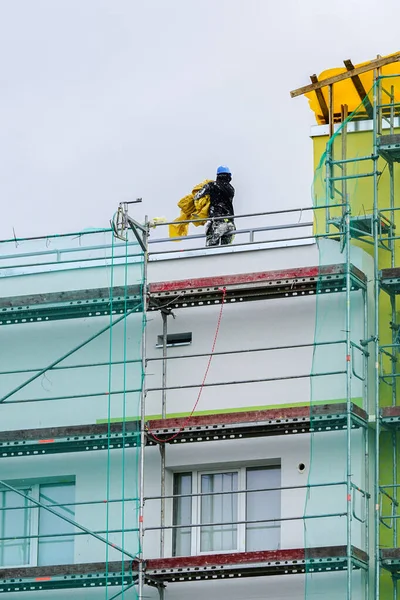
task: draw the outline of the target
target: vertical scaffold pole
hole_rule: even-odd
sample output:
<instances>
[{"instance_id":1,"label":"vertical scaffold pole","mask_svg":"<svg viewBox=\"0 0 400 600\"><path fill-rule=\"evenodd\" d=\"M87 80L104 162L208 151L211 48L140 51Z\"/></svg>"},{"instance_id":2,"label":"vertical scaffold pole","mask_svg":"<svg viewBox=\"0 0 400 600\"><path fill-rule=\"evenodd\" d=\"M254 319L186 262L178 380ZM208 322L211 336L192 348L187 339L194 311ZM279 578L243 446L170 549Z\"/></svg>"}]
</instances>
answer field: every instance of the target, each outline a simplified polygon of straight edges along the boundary
<instances>
[{"instance_id":1,"label":"vertical scaffold pole","mask_svg":"<svg viewBox=\"0 0 400 600\"><path fill-rule=\"evenodd\" d=\"M380 594L380 559L379 555L380 547L379 539L380 529L380 497L379 482L380 474L379 461L380 455L379 451L380 431L379 380L379 277L378 269L379 259L379 225L378 202L377 147L377 132L380 131L380 113L377 107L380 83L379 76L379 72L375 69L374 74L373 99L373 158L374 162L373 181L373 226L374 248L374 324L375 331L374 340L374 370L375 376L374 381L375 407L375 483L374 500L375 506L374 525L375 544L374 553L375 591L375 600L379 600Z\"/></svg>"},{"instance_id":2,"label":"vertical scaffold pole","mask_svg":"<svg viewBox=\"0 0 400 600\"><path fill-rule=\"evenodd\" d=\"M160 523L161 527L160 532L160 557L164 557L165 549L165 491L166 493L165 484L166 452L166 444L161 443L159 447L160 452L161 486L160 513ZM161 311L163 327L163 349L162 372L162 419L166 419L167 383L167 356L168 314L169 314L168 309L162 309Z\"/></svg>"},{"instance_id":3,"label":"vertical scaffold pole","mask_svg":"<svg viewBox=\"0 0 400 600\"><path fill-rule=\"evenodd\" d=\"M389 165L390 193L390 223L391 221L390 235L394 237L394 221L395 215L394 211L395 205L395 193L394 166L392 162ZM397 485L397 431L393 431L393 494L394 502L397 503L398 494ZM394 134L395 110L395 90L393 84L391 87L391 106L390 133ZM394 377L392 383L392 404L397 405L397 378ZM396 323L396 295L391 295L392 320L392 324ZM395 256L395 240L391 240L391 267L394 268L396 263ZM398 542L397 537L397 519L393 520L393 529L394 547L397 547ZM393 584L393 599L397 600L398 596L397 579ZM392 335L392 344L394 345L398 333L393 328ZM396 363L392 360L392 369L396 370ZM396 352L396 347L391 350Z\"/></svg>"},{"instance_id":4,"label":"vertical scaffold pole","mask_svg":"<svg viewBox=\"0 0 400 600\"><path fill-rule=\"evenodd\" d=\"M159 586L158 588L159 598L160 600L164 600L165 594L165 587L163 586Z\"/></svg>"},{"instance_id":5,"label":"vertical scaffold pole","mask_svg":"<svg viewBox=\"0 0 400 600\"><path fill-rule=\"evenodd\" d=\"M326 154L326 199L325 222L325 229L326 233L329 233L330 221L330 207L332 196L333 196L331 179L333 176L333 169L334 171L333 162L334 156L333 151L332 140L334 132L334 104L333 85L330 85L328 89L329 101L328 112L329 140L327 145Z\"/></svg>"},{"instance_id":6,"label":"vertical scaffold pole","mask_svg":"<svg viewBox=\"0 0 400 600\"><path fill-rule=\"evenodd\" d=\"M369 449L370 435L368 426L363 429L364 449L364 474L365 482L364 488L367 494L370 488L370 453ZM363 403L363 408L369 415L369 355L367 346L364 347L364 370ZM368 340L370 336L368 302L368 292L366 288L362 293L363 295L364 323L364 340ZM365 545L366 553L369 554L370 536L370 500L368 496L365 499L366 512L365 517ZM367 570L365 582L365 600L369 600L369 573Z\"/></svg>"},{"instance_id":7,"label":"vertical scaffold pole","mask_svg":"<svg viewBox=\"0 0 400 600\"><path fill-rule=\"evenodd\" d=\"M345 228L344 232L345 238L346 274L346 418L347 422L346 431L347 452L346 465L347 517L347 600L351 600L352 596L352 496L352 458L351 454L352 448L352 424L351 403L352 399L351 382L352 373L351 356L351 307L350 303L351 291L350 251L350 207L349 202L346 202L346 213L344 221Z\"/></svg>"},{"instance_id":8,"label":"vertical scaffold pole","mask_svg":"<svg viewBox=\"0 0 400 600\"><path fill-rule=\"evenodd\" d=\"M344 216L346 209L346 204L348 200L347 195L347 182L346 178L347 172L347 165L345 161L347 157L347 127L348 109L348 105L342 105L341 108L342 130L341 137L342 144L341 145L341 158L343 162L341 166L342 166L342 191L341 189L343 206L342 213L342 217Z\"/></svg>"},{"instance_id":9,"label":"vertical scaffold pole","mask_svg":"<svg viewBox=\"0 0 400 600\"><path fill-rule=\"evenodd\" d=\"M148 218L146 214L145 221L145 230L142 235L143 243L145 248L143 260L143 277L142 284L143 306L142 337L142 385L140 409L140 445L139 502L139 535L138 590L138 599L143 600L144 597L143 592L145 578L143 545L144 539L144 464L145 466L144 456L146 436L145 427L146 380L145 376L146 368L146 340L147 336L146 325L147 297L148 261Z\"/></svg>"},{"instance_id":10,"label":"vertical scaffold pole","mask_svg":"<svg viewBox=\"0 0 400 600\"><path fill-rule=\"evenodd\" d=\"M390 211L390 236L394 237L394 210L395 204L394 167L393 162L388 162L389 174L390 202L391 213ZM398 497L397 488L397 431L393 431L392 436L392 462L393 500L396 506ZM397 352L395 345L398 337L398 333L396 319L396 295L392 293L390 297L392 317L392 354ZM392 359L392 405L396 407L397 401L397 388L396 367L396 361ZM394 111L395 95L394 87L392 84L390 99L391 103L390 112L390 133L394 134L394 121L395 109ZM391 268L395 268L395 240L391 239L389 245L391 253ZM397 548L397 519L393 519L393 547ZM397 579L393 579L393 600L397 600L398 596Z\"/></svg>"}]
</instances>

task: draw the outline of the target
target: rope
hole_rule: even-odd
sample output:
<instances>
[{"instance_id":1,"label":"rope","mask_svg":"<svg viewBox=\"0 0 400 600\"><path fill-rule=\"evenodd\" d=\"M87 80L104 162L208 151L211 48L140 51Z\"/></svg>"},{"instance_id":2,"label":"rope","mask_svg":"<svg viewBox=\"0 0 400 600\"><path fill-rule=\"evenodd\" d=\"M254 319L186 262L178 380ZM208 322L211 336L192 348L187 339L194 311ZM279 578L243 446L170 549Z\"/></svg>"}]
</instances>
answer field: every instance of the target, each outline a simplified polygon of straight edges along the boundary
<instances>
[{"instance_id":1,"label":"rope","mask_svg":"<svg viewBox=\"0 0 400 600\"><path fill-rule=\"evenodd\" d=\"M207 378L211 365L217 341L219 333L223 312L225 302L226 292L226 287L221 288L222 292L222 300L215 333L211 351L208 362L205 372L198 394L196 401L190 414L184 422L182 426L179 431L170 437L166 439L162 439L156 436L147 426L145 427L147 432L156 442L161 443L167 443L177 438L184 429L189 423L198 405L201 398L202 394Z\"/></svg>"}]
</instances>

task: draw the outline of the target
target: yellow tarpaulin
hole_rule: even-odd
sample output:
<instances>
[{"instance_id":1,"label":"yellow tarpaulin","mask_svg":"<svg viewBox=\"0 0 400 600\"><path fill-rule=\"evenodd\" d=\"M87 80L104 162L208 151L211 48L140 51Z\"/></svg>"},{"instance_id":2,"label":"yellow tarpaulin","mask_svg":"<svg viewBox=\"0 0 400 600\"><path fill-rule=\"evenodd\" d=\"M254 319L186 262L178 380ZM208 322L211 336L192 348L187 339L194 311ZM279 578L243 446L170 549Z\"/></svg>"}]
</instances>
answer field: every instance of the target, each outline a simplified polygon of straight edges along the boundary
<instances>
[{"instance_id":1,"label":"yellow tarpaulin","mask_svg":"<svg viewBox=\"0 0 400 600\"><path fill-rule=\"evenodd\" d=\"M334 113L338 118L341 113L341 105L347 105L349 114L358 108L361 103L361 99L351 78L349 78L334 84L334 91L333 95L334 105ZM325 119L323 115L315 91L305 94L309 101L310 108L314 111L318 124L325 124ZM391 93L391 86L394 86L395 102L400 102L400 78L391 78L385 86L385 80L382 87ZM373 86L374 70L359 75L363 87L368 95ZM387 75L400 74L400 62L395 62L381 67L381 75ZM319 81L347 72L347 68L336 68L323 71L318 77ZM328 92L328 86L321 89L327 105L329 105ZM382 103L389 103L389 97L383 93ZM368 64L368 62L357 64L355 68Z\"/></svg>"},{"instance_id":2,"label":"yellow tarpaulin","mask_svg":"<svg viewBox=\"0 0 400 600\"><path fill-rule=\"evenodd\" d=\"M208 217L210 199L208 195L199 200L195 201L194 197L204 186L212 180L206 180L194 187L191 193L181 199L178 203L178 207L181 211L179 217L174 221L184 221L188 220L201 219L201 221L194 221L193 225L197 226L204 225ZM178 237L183 237L188 235L189 227L189 223L169 224L169 237L173 238Z\"/></svg>"}]
</instances>

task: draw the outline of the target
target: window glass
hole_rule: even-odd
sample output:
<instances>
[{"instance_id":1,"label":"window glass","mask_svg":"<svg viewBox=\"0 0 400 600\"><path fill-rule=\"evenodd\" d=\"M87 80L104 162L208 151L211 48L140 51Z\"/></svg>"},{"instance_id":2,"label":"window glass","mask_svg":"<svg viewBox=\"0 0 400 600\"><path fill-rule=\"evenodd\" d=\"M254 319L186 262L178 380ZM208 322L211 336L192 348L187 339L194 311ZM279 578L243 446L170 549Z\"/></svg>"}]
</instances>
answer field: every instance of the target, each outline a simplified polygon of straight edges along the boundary
<instances>
[{"instance_id":1,"label":"window glass","mask_svg":"<svg viewBox=\"0 0 400 600\"><path fill-rule=\"evenodd\" d=\"M0 565L6 567L28 565L30 560L30 539L19 539L30 535L30 527L31 511L28 507L29 501L12 491L0 491L0 505L2 509L0 515L0 538L11 538L0 541ZM29 490L24 490L25 493L29 493Z\"/></svg>"},{"instance_id":2,"label":"window glass","mask_svg":"<svg viewBox=\"0 0 400 600\"><path fill-rule=\"evenodd\" d=\"M49 534L73 534L75 528L67 522L51 513L43 508L39 508L39 536L48 536L50 537L39 538L38 551L38 566L61 564L72 564L74 561L74 539L73 535L68 535L57 537L53 537ZM75 499L75 485L71 483L69 484L45 485L40 485L39 501L45 505L74 503ZM64 507L52 507L59 513L73 519L75 514L75 506L68 506Z\"/></svg>"},{"instance_id":3,"label":"window glass","mask_svg":"<svg viewBox=\"0 0 400 600\"><path fill-rule=\"evenodd\" d=\"M276 521L250 524L246 525L246 551L267 550L272 550L279 549L280 545L280 524L279 520L281 515L281 495L280 490L249 492L252 490L281 487L281 472L280 468L248 468L246 472L247 483L246 506L246 521L267 520L271 519Z\"/></svg>"},{"instance_id":4,"label":"window glass","mask_svg":"<svg viewBox=\"0 0 400 600\"><path fill-rule=\"evenodd\" d=\"M173 556L187 556L191 554L191 531L190 527L178 528L173 529ZM192 520L192 497L174 498L174 506L173 525L190 525ZM183 494L192 494L192 477L191 473L180 473L175 475L174 480L174 495Z\"/></svg>"},{"instance_id":5,"label":"window glass","mask_svg":"<svg viewBox=\"0 0 400 600\"><path fill-rule=\"evenodd\" d=\"M238 495L233 493L220 494L208 496L202 496L200 502L201 507L200 512L200 523L208 525L200 528L200 551L203 552L236 550L238 546L237 525L231 523L238 521ZM238 490L238 472L229 472L227 473L205 474L201 476L201 483L200 488L202 494L217 492L231 492Z\"/></svg>"}]
</instances>

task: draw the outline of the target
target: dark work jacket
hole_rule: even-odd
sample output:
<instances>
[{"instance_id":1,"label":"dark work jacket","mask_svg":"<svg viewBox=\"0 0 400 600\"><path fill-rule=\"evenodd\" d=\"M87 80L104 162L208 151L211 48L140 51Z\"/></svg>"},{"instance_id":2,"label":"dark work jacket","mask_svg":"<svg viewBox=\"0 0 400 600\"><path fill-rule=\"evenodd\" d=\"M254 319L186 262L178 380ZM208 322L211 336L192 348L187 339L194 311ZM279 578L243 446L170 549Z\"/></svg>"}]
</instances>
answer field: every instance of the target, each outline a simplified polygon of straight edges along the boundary
<instances>
[{"instance_id":1,"label":"dark work jacket","mask_svg":"<svg viewBox=\"0 0 400 600\"><path fill-rule=\"evenodd\" d=\"M209 217L221 217L234 216L233 200L235 192L234 188L226 179L218 175L216 181L210 182L203 187L195 196L195 201L207 195L210 195L210 200Z\"/></svg>"}]
</instances>

